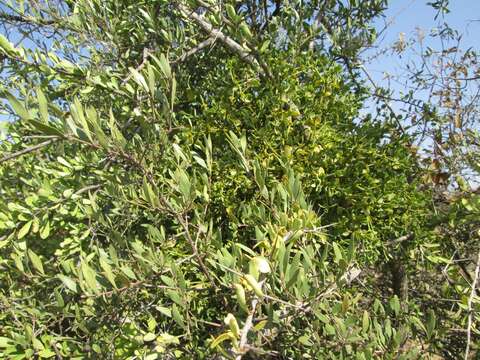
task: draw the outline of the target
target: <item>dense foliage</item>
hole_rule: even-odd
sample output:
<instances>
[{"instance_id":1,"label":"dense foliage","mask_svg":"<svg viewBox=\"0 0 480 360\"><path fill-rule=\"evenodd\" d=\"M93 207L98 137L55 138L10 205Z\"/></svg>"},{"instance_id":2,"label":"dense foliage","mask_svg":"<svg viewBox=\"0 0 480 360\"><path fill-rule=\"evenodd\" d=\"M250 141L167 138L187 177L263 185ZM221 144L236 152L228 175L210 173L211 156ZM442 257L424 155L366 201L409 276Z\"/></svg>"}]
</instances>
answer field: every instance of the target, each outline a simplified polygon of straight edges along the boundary
<instances>
[{"instance_id":1,"label":"dense foliage","mask_svg":"<svg viewBox=\"0 0 480 360\"><path fill-rule=\"evenodd\" d=\"M10 359L37 358L107 358L130 359L183 358L375 359L456 358L468 343L467 355L475 353L478 339L475 286L479 272L454 265L451 256L466 253L478 237L479 198L472 192L440 201L409 133L400 131L395 113L382 118L359 115L370 91L347 61L375 39L369 22L384 11L386 1L285 1L117 1L84 0L23 4L2 3L0 17L9 25L10 40L1 35L3 109L15 119L2 134L0 168L0 356ZM14 45L14 38L28 33L28 44ZM468 322L468 339L463 331Z\"/></svg>"}]
</instances>

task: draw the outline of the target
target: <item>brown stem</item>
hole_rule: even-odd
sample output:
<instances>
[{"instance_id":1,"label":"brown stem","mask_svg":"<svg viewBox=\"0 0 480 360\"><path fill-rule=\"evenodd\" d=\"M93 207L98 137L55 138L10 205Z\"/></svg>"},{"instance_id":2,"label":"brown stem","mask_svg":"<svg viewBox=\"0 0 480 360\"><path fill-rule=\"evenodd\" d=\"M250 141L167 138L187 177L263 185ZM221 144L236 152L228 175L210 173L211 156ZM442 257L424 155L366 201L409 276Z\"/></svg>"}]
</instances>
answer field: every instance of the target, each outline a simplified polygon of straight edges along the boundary
<instances>
[{"instance_id":1,"label":"brown stem","mask_svg":"<svg viewBox=\"0 0 480 360\"><path fill-rule=\"evenodd\" d=\"M7 161L21 156L28 153L33 152L44 147L56 142L60 141L61 140L60 136L55 138L51 139L38 144L13 153L7 155L0 159L0 163L6 162Z\"/></svg>"}]
</instances>

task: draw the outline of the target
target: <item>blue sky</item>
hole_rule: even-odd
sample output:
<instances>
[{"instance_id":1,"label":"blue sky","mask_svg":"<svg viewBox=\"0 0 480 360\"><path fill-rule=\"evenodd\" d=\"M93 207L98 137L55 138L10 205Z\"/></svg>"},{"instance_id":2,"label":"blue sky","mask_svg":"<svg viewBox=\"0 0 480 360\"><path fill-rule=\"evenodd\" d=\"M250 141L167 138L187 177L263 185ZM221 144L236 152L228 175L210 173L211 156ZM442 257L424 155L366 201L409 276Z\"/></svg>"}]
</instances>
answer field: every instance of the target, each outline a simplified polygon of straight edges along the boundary
<instances>
[{"instance_id":1,"label":"blue sky","mask_svg":"<svg viewBox=\"0 0 480 360\"><path fill-rule=\"evenodd\" d=\"M385 19L381 19L376 22L376 27L381 30L386 22L390 24L385 32L383 40L380 44L381 47L386 47L392 44L399 39L399 34L404 33L406 39L416 36L416 28L422 29L427 34L441 22L445 21L453 28L464 34L462 42L464 49L472 46L480 51L480 0L451 0L449 7L451 12L442 17L434 21L435 11L432 7L427 5L428 0L391 0L387 11ZM407 52L401 58L397 55L381 56L379 60L367 65L367 68L375 80L381 84L384 83L383 78L383 71L395 74L403 66L408 62L412 55ZM425 40L425 46L438 47L439 43L427 38Z\"/></svg>"}]
</instances>

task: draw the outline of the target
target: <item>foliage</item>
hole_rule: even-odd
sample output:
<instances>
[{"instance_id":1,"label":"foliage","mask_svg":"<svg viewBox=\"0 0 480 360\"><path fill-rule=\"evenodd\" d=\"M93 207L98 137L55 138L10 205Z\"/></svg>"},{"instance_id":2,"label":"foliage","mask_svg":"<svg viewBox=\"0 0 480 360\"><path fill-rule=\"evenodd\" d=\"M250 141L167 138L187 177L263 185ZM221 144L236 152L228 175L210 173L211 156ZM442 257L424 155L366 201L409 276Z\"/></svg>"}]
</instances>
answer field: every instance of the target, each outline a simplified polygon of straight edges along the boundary
<instances>
[{"instance_id":1,"label":"foliage","mask_svg":"<svg viewBox=\"0 0 480 360\"><path fill-rule=\"evenodd\" d=\"M28 33L33 46L17 46L1 35L0 48L4 58L3 109L14 117L0 145L0 195L0 355L6 358L320 358L411 358L439 352L445 344L439 340L456 325L429 304L431 293L419 284L409 290L413 297L396 290L397 270L391 287L389 269L401 264L403 272L415 274L418 268L427 273L444 262L437 223L445 220L432 209L432 191L422 183L425 172L407 134L400 134L393 121L381 122L358 115L369 89L335 61L346 56L354 57L362 45L345 49L352 37L373 38L369 21L384 10L384 1L323 2L326 18L319 18L316 2L250 2L157 1L129 2L84 0L23 7L4 4L3 18L13 24L12 31ZM471 213L459 216L468 228L476 213L460 200L458 207ZM46 31L52 31L49 51L38 45ZM445 217L457 210L453 206L441 214ZM321 49L328 37L333 47Z\"/></svg>"}]
</instances>

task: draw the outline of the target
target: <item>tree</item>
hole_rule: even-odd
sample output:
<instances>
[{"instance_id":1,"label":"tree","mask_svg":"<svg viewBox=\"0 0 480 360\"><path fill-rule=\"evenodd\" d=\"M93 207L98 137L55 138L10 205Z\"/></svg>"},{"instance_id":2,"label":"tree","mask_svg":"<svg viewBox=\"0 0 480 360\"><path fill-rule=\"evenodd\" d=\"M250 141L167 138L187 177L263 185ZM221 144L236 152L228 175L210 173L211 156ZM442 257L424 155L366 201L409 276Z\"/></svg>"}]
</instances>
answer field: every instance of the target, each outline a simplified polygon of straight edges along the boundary
<instances>
[{"instance_id":1,"label":"tree","mask_svg":"<svg viewBox=\"0 0 480 360\"><path fill-rule=\"evenodd\" d=\"M420 353L437 353L442 346L439 337L453 325L436 320L441 313L428 308L429 292L416 285L408 287L406 275L419 267L428 271L429 263L417 263L427 247L438 242L430 188L423 186L424 168L412 148L410 134L401 132L396 121L378 121L373 117L360 118L359 112L369 92L355 67L356 54L375 39L370 21L384 11L387 2L297 2L111 1L81 0L12 6L1 2L6 36L1 36L4 111L16 120L9 123L1 148L0 258L1 276L0 354L8 358L300 358L415 358ZM413 300L407 295L418 288L422 291Z\"/></svg>"}]
</instances>

